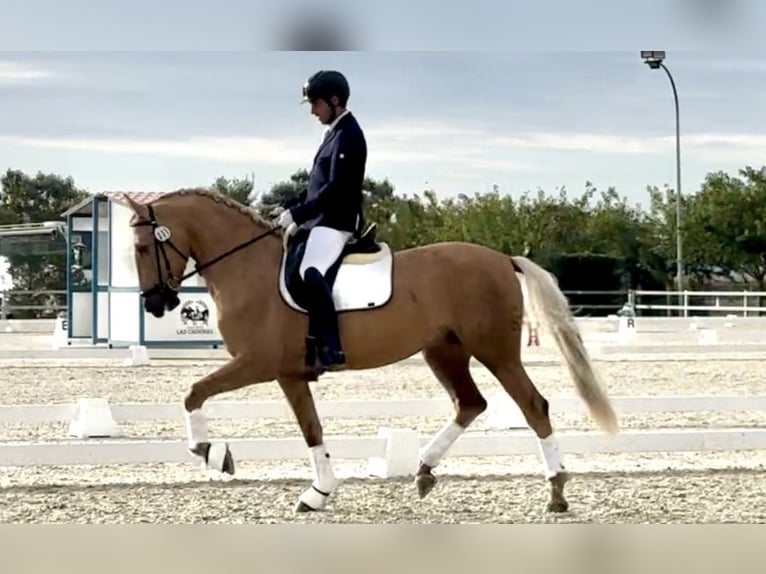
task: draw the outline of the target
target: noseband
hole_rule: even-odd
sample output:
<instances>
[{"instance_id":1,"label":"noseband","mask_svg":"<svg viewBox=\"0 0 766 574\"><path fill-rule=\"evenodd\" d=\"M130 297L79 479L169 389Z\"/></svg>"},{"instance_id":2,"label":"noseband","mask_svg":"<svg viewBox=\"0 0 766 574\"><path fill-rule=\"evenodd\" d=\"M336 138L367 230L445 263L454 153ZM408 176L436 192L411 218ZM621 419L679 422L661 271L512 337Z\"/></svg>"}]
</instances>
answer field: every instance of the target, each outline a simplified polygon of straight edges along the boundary
<instances>
[{"instance_id":1,"label":"noseband","mask_svg":"<svg viewBox=\"0 0 766 574\"><path fill-rule=\"evenodd\" d=\"M160 294L166 302L178 302L177 293L181 285L185 280L229 255L256 242L279 229L279 227L275 227L227 251L202 265L196 265L194 270L180 277L175 276L172 271L165 247L166 245L178 253L186 262L190 258L176 247L171 240L171 233L169 228L158 223L152 205L147 205L150 219L137 221L130 227L151 226L154 239L154 243L158 282L155 286L141 293L141 297L147 297L156 293ZM160 258L164 261L164 265L167 277L163 282Z\"/></svg>"}]
</instances>

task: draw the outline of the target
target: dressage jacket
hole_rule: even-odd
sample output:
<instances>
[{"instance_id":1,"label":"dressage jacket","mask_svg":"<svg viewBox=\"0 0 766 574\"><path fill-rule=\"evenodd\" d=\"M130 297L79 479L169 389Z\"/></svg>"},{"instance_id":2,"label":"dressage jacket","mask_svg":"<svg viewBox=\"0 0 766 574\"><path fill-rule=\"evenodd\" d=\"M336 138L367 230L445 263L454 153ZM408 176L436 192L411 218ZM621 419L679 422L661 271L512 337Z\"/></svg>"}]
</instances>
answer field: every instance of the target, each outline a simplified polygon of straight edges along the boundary
<instances>
[{"instance_id":1,"label":"dressage jacket","mask_svg":"<svg viewBox=\"0 0 766 574\"><path fill-rule=\"evenodd\" d=\"M362 223L362 210L363 198L362 185L365 174L367 150L365 137L356 119L348 111L327 134L315 155L314 162L309 178L309 183L305 198L301 203L290 208L294 221L303 228L309 229L317 225L325 226L344 231L357 233Z\"/></svg>"}]
</instances>

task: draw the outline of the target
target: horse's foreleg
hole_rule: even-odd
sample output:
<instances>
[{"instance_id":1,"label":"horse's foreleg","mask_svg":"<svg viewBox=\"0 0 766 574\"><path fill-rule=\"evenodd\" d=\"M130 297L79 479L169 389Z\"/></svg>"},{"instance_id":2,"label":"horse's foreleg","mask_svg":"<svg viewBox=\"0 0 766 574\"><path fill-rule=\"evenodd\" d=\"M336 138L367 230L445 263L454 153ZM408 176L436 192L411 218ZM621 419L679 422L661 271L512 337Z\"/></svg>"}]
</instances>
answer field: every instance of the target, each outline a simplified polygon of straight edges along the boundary
<instances>
[{"instance_id":1,"label":"horse's foreleg","mask_svg":"<svg viewBox=\"0 0 766 574\"><path fill-rule=\"evenodd\" d=\"M277 380L294 413L308 448L310 461L314 475L313 483L300 496L295 508L296 512L306 512L320 510L325 507L330 496L337 487L339 481L335 477L329 453L323 442L323 431L316 407L308 382L304 380L283 380Z\"/></svg>"},{"instance_id":2,"label":"horse's foreleg","mask_svg":"<svg viewBox=\"0 0 766 574\"><path fill-rule=\"evenodd\" d=\"M234 475L234 462L227 443L211 443L208 439L208 424L206 416L202 411L202 406L207 399L220 393L237 389L259 380L253 370L253 363L243 356L236 356L222 367L193 384L186 396L184 401L185 409L184 413L188 442L188 447L191 453L202 458L208 468Z\"/></svg>"}]
</instances>

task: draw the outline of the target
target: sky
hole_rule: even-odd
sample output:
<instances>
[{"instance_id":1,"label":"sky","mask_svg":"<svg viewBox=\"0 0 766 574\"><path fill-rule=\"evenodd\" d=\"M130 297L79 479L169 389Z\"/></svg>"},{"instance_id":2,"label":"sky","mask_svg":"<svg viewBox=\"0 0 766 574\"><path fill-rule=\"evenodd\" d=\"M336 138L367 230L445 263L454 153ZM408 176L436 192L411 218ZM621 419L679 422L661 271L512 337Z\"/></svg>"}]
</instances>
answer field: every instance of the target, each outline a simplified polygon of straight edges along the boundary
<instances>
[{"instance_id":1,"label":"sky","mask_svg":"<svg viewBox=\"0 0 766 574\"><path fill-rule=\"evenodd\" d=\"M663 70L650 70L638 57L641 48L673 48L632 38L627 42L603 42L616 48L582 49L538 42L505 50L480 49L474 35L455 36L458 48L429 51L410 42L412 49L342 52L267 51L237 40L238 22L227 9L197 13L173 11L176 0L158 4L150 19L139 13L109 13L108 3L75 2L91 6L80 14L40 0L29 0L6 10L0 62L0 168L71 175L79 186L91 192L112 190L157 191L212 184L217 177L253 178L256 190L263 191L303 167L308 169L324 128L299 101L303 81L317 69L337 69L346 74L352 86L349 106L364 130L368 145L367 175L390 179L397 193L410 195L432 188L439 197L489 192L493 186L515 196L540 189L553 194L563 187L573 196L582 193L588 180L601 190L613 186L633 203L648 203L647 185L676 186L675 111L671 85ZM682 193L695 193L708 172L722 170L735 174L741 167L766 165L766 52L735 46L722 50L693 48L668 49L666 63L678 87L681 127ZM32 37L12 23L27 18L31 6L45 11L46 21ZM122 20L122 29L93 24L104 13ZM639 18L655 0L647 1L620 14ZM553 36L566 27L561 17L547 29ZM498 25L523 30L518 18ZM221 40L214 49L205 30ZM164 19L175 18L176 27L163 27ZM353 12L342 23L357 24Z\"/></svg>"}]
</instances>

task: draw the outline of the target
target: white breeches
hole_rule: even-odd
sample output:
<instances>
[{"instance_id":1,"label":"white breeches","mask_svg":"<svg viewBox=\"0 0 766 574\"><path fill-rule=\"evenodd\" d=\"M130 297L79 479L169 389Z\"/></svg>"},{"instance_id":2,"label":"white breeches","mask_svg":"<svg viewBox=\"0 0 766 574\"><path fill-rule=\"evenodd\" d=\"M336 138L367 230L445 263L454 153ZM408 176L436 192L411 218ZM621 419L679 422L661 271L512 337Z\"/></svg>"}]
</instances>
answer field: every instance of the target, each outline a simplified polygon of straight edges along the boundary
<instances>
[{"instance_id":1,"label":"white breeches","mask_svg":"<svg viewBox=\"0 0 766 574\"><path fill-rule=\"evenodd\" d=\"M316 226L310 230L302 260L299 269L300 279L304 279L305 271L310 267L315 267L323 276L332 264L336 262L345 246L352 236L351 232L343 231L321 226Z\"/></svg>"}]
</instances>

